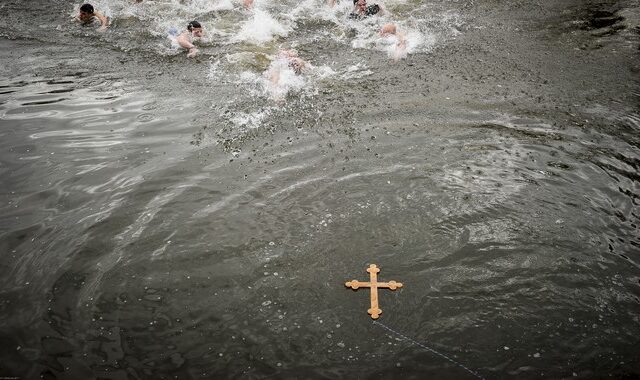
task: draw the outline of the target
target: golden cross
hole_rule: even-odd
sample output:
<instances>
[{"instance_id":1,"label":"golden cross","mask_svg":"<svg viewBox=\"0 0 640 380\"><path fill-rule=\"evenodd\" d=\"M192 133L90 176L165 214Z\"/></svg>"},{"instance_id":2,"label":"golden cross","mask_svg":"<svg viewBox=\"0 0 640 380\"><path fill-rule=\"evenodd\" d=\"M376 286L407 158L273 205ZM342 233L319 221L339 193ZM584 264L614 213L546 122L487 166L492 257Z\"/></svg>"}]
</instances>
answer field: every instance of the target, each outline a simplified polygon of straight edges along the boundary
<instances>
[{"instance_id":1,"label":"golden cross","mask_svg":"<svg viewBox=\"0 0 640 380\"><path fill-rule=\"evenodd\" d=\"M377 319L382 312L382 311L378 306L378 295L377 288L387 288L394 290L403 286L402 284L395 281L383 282L377 282L377 274L381 270L374 264L370 264L369 268L366 271L370 273L370 282L361 282L354 280L345 283L345 286L356 290L361 287L369 287L371 290L370 294L371 302L371 308L367 310L372 319Z\"/></svg>"}]
</instances>

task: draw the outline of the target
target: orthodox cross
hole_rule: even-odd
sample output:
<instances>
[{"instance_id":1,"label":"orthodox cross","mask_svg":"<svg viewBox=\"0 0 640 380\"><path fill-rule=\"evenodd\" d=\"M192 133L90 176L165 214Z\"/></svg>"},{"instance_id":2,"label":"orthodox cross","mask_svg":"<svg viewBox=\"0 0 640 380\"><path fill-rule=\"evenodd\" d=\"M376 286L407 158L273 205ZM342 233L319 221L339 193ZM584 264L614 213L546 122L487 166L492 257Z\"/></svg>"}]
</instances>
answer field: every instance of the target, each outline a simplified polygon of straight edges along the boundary
<instances>
[{"instance_id":1,"label":"orthodox cross","mask_svg":"<svg viewBox=\"0 0 640 380\"><path fill-rule=\"evenodd\" d=\"M366 271L370 273L370 282L362 282L355 280L350 281L345 283L345 286L356 290L361 287L370 287L371 308L367 310L372 319L377 319L382 312L378 305L378 288L387 288L394 290L403 286L401 283L395 281L383 282L377 282L377 274L381 271L375 264L371 264Z\"/></svg>"}]
</instances>

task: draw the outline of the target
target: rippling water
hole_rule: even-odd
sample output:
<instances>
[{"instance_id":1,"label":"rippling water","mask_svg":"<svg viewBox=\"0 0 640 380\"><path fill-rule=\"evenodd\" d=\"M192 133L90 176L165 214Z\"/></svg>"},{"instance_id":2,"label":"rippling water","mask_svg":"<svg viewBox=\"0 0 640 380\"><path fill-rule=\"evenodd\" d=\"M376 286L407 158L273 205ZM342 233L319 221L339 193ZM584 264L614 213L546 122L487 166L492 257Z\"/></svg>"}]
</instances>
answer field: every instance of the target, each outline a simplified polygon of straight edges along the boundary
<instances>
[{"instance_id":1,"label":"rippling water","mask_svg":"<svg viewBox=\"0 0 640 380\"><path fill-rule=\"evenodd\" d=\"M346 280L366 280L368 263L381 267L380 279L401 281L405 287L394 292L380 290L381 323L446 356L484 378L634 378L640 376L640 292L639 175L640 156L639 21L637 1L496 2L491 0L446 2L385 1L388 15L359 22L347 19L348 1L331 8L319 1L259 1L251 12L232 1L100 1L93 4L114 20L105 34L68 22L79 5L68 1L38 4L8 0L0 6L0 168L2 177L0 213L0 311L0 376L55 379L336 378L474 378L466 369L371 322L367 290L346 290ZM314 67L274 85L265 78L280 48L294 48ZM171 44L171 29L180 29L193 18L206 27L198 58L189 59ZM384 22L394 22L408 37L406 54L394 61L395 38L377 36Z\"/></svg>"}]
</instances>

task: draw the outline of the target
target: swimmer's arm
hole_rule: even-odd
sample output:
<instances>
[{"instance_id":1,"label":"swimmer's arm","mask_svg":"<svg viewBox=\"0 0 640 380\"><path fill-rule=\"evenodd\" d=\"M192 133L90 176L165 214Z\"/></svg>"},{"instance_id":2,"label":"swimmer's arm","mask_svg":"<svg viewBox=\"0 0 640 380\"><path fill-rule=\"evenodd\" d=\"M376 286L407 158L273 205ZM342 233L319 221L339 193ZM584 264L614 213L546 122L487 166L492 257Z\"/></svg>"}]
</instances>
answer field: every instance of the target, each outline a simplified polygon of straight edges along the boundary
<instances>
[{"instance_id":1,"label":"swimmer's arm","mask_svg":"<svg viewBox=\"0 0 640 380\"><path fill-rule=\"evenodd\" d=\"M198 53L198 49L190 42L186 32L185 31L176 38L176 42L183 48L188 49L188 52L187 57L191 58L192 57L193 57Z\"/></svg>"},{"instance_id":2,"label":"swimmer's arm","mask_svg":"<svg viewBox=\"0 0 640 380\"><path fill-rule=\"evenodd\" d=\"M183 48L188 49L195 49L195 45L192 44L186 34L187 33L182 33L176 38L176 42Z\"/></svg>"},{"instance_id":3,"label":"swimmer's arm","mask_svg":"<svg viewBox=\"0 0 640 380\"><path fill-rule=\"evenodd\" d=\"M95 12L94 15L100 21L101 25L101 27L97 30L102 30L100 31L107 30L105 29L109 26L109 22L108 20L105 16L98 12Z\"/></svg>"}]
</instances>

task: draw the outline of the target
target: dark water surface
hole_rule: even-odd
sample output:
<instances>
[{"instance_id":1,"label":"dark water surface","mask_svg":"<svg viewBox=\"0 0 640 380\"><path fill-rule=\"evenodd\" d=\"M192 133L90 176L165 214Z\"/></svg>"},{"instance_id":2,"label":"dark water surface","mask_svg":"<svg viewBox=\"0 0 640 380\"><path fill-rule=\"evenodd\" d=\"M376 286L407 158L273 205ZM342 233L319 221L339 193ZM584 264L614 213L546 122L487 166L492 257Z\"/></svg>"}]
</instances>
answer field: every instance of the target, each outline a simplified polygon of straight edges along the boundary
<instances>
[{"instance_id":1,"label":"dark water surface","mask_svg":"<svg viewBox=\"0 0 640 380\"><path fill-rule=\"evenodd\" d=\"M387 1L391 15L357 24L344 18L345 4L331 11L318 2L259 2L255 14L241 10L238 4L202 1L96 2L115 22L105 34L67 22L77 4L68 1L35 3L10 0L0 5L0 268L0 376L33 379L159 379L244 378L459 379L475 377L460 366L383 328L387 326L462 364L482 378L640 378L640 165L639 6L637 1ZM275 98L261 76L279 46L294 47L316 67L279 90L285 97ZM354 292L343 287L348 279L366 280L370 262L382 268L379 279L402 281L401 291L380 291L381 325L371 324L367 290ZM194 17L202 21L208 32L198 58L189 60L171 46L163 31ZM391 20L408 32L411 49L406 58L394 63L376 35L378 26ZM25 17L35 25L24 29Z\"/></svg>"}]
</instances>

